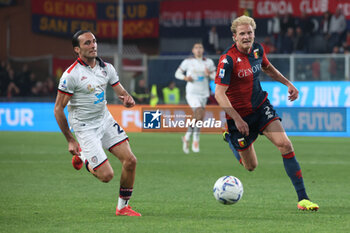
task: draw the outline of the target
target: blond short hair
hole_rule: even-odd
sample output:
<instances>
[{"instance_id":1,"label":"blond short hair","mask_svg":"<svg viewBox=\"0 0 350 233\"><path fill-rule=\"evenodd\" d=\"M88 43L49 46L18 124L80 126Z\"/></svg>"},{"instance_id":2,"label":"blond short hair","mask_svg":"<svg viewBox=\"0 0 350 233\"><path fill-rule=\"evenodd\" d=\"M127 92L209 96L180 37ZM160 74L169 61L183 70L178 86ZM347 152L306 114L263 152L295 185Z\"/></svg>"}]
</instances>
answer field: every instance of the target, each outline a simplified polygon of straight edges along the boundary
<instances>
[{"instance_id":1,"label":"blond short hair","mask_svg":"<svg viewBox=\"0 0 350 233\"><path fill-rule=\"evenodd\" d=\"M248 24L248 25L252 26L253 30L257 29L256 28L256 24L253 18L252 18L248 16L243 15L233 20L231 26L231 30L234 35L236 32L237 27L240 25Z\"/></svg>"}]
</instances>

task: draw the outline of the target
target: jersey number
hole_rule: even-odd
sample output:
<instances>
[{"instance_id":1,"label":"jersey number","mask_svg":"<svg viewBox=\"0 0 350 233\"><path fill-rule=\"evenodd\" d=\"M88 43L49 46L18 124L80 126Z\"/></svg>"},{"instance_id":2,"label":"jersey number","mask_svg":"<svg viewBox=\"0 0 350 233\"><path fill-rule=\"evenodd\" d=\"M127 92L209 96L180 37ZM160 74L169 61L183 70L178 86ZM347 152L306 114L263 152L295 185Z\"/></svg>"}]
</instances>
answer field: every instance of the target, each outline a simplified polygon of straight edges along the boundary
<instances>
[{"instance_id":1,"label":"jersey number","mask_svg":"<svg viewBox=\"0 0 350 233\"><path fill-rule=\"evenodd\" d=\"M120 134L124 132L123 128L122 130L118 123L115 122L113 126L113 127L117 127L118 134Z\"/></svg>"},{"instance_id":2,"label":"jersey number","mask_svg":"<svg viewBox=\"0 0 350 233\"><path fill-rule=\"evenodd\" d=\"M265 106L264 110L265 109L266 110L265 113L267 117L267 119L269 119L273 117L273 115L270 110L270 107L269 106Z\"/></svg>"}]
</instances>

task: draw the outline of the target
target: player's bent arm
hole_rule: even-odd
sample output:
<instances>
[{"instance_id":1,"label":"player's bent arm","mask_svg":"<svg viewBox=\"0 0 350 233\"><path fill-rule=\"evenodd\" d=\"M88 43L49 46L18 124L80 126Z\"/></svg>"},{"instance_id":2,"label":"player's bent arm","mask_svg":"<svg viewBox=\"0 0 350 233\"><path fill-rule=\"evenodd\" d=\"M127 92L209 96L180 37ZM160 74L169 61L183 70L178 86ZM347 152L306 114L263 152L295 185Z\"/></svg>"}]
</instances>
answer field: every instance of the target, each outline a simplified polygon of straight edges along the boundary
<instances>
[{"instance_id":1,"label":"player's bent arm","mask_svg":"<svg viewBox=\"0 0 350 233\"><path fill-rule=\"evenodd\" d=\"M222 109L234 120L240 120L242 119L238 113L232 106L226 94L226 92L228 88L228 86L221 85L217 84L216 86L215 93L215 98L219 104Z\"/></svg>"},{"instance_id":2,"label":"player's bent arm","mask_svg":"<svg viewBox=\"0 0 350 233\"><path fill-rule=\"evenodd\" d=\"M216 87L215 93L215 97L220 106L234 121L238 130L244 135L247 136L249 135L249 128L248 124L244 121L238 113L232 106L226 94L226 92L228 88L228 86L221 85L217 84Z\"/></svg>"},{"instance_id":3,"label":"player's bent arm","mask_svg":"<svg viewBox=\"0 0 350 233\"><path fill-rule=\"evenodd\" d=\"M292 83L286 78L270 63L267 67L264 68L263 66L262 71L275 80L282 83L283 84L287 86L292 85Z\"/></svg>"},{"instance_id":4,"label":"player's bent arm","mask_svg":"<svg viewBox=\"0 0 350 233\"><path fill-rule=\"evenodd\" d=\"M265 73L275 80L287 86L288 88L289 95L288 99L292 101L293 101L298 98L298 96L299 92L295 86L286 78L270 63L267 67L261 69L265 72Z\"/></svg>"},{"instance_id":5,"label":"player's bent arm","mask_svg":"<svg viewBox=\"0 0 350 233\"><path fill-rule=\"evenodd\" d=\"M124 106L129 108L134 106L135 104L135 102L132 96L125 90L123 86L119 83L119 84L113 87L114 92L117 94L118 98L122 101Z\"/></svg>"},{"instance_id":6,"label":"player's bent arm","mask_svg":"<svg viewBox=\"0 0 350 233\"><path fill-rule=\"evenodd\" d=\"M181 68L178 68L175 73L175 77L180 80L189 81L189 82L193 81L192 77L189 76L185 76L184 73Z\"/></svg>"},{"instance_id":7,"label":"player's bent arm","mask_svg":"<svg viewBox=\"0 0 350 233\"><path fill-rule=\"evenodd\" d=\"M68 142L75 141L75 139L69 128L68 124L67 119L64 113L64 109L68 103L69 99L70 101L71 96L58 92L57 95L54 110L54 114L57 122L61 130L65 137Z\"/></svg>"}]
</instances>

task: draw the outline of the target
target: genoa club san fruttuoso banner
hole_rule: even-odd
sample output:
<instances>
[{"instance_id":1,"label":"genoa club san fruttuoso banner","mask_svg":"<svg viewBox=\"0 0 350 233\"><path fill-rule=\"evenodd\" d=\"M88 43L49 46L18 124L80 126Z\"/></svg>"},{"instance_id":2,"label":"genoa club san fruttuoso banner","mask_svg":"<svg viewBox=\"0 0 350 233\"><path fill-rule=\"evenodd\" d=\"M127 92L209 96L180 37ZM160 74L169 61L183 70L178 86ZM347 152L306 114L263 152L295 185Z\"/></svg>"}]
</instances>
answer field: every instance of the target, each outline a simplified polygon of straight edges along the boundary
<instances>
[{"instance_id":1,"label":"genoa club san fruttuoso banner","mask_svg":"<svg viewBox=\"0 0 350 233\"><path fill-rule=\"evenodd\" d=\"M32 28L33 32L65 37L71 37L78 29L91 30L99 39L106 39L117 38L118 34L118 3L109 2L105 3L98 3L91 1L86 1L52 0L32 0ZM159 3L155 1L151 2L136 2L124 3L124 10L123 37L128 39L149 38L157 38L159 34Z\"/></svg>"}]
</instances>

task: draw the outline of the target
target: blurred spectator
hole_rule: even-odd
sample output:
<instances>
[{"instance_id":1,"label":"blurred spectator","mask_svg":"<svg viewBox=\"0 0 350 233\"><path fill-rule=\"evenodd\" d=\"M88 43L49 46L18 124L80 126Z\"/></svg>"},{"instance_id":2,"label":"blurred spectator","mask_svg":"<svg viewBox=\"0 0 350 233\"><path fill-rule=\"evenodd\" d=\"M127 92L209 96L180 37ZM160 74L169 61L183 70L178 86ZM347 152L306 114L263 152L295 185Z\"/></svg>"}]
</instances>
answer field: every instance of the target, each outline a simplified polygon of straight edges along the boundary
<instances>
[{"instance_id":1,"label":"blurred spectator","mask_svg":"<svg viewBox=\"0 0 350 233\"><path fill-rule=\"evenodd\" d=\"M318 59L314 59L316 60L312 63L311 67L312 71L312 76L313 80L318 81L316 80L320 80L320 76L321 68L320 60Z\"/></svg>"},{"instance_id":2,"label":"blurred spectator","mask_svg":"<svg viewBox=\"0 0 350 233\"><path fill-rule=\"evenodd\" d=\"M293 36L294 31L292 27L288 28L287 32L283 40L281 51L282 53L286 53L288 54L292 53L294 49Z\"/></svg>"},{"instance_id":3,"label":"blurred spectator","mask_svg":"<svg viewBox=\"0 0 350 233\"><path fill-rule=\"evenodd\" d=\"M300 19L296 20L295 27L300 27L304 35L308 36L312 34L314 29L314 24L311 18L304 12L302 12Z\"/></svg>"},{"instance_id":4,"label":"blurred spectator","mask_svg":"<svg viewBox=\"0 0 350 233\"><path fill-rule=\"evenodd\" d=\"M271 39L268 35L267 37L265 37L263 42L261 44L263 47L266 54L273 53L275 53L276 49L272 42L271 43Z\"/></svg>"},{"instance_id":5,"label":"blurred spectator","mask_svg":"<svg viewBox=\"0 0 350 233\"><path fill-rule=\"evenodd\" d=\"M334 46L340 46L345 38L346 28L346 21L345 17L342 13L342 9L340 8L338 8L335 13L335 14L331 16L330 25L329 29L330 37L328 41L328 44L329 52L331 52Z\"/></svg>"},{"instance_id":6,"label":"blurred spectator","mask_svg":"<svg viewBox=\"0 0 350 233\"><path fill-rule=\"evenodd\" d=\"M15 75L14 70L10 67L8 67L7 70L9 82L7 88L7 97L10 98L14 97L15 96L19 96L20 92L20 90L18 86L16 84Z\"/></svg>"},{"instance_id":7,"label":"blurred spectator","mask_svg":"<svg viewBox=\"0 0 350 233\"><path fill-rule=\"evenodd\" d=\"M335 58L330 58L329 61L329 71L328 69L330 76L330 78L334 80L337 80L338 72L337 63Z\"/></svg>"},{"instance_id":8,"label":"blurred spectator","mask_svg":"<svg viewBox=\"0 0 350 233\"><path fill-rule=\"evenodd\" d=\"M276 13L273 18L269 19L267 23L267 33L268 35L272 35L274 40L274 46L277 47L278 47L279 37L281 30L280 22L280 18L278 14L279 13Z\"/></svg>"},{"instance_id":9,"label":"blurred spectator","mask_svg":"<svg viewBox=\"0 0 350 233\"><path fill-rule=\"evenodd\" d=\"M338 46L334 46L332 52L334 54L339 54L340 52L340 50Z\"/></svg>"},{"instance_id":10,"label":"blurred spectator","mask_svg":"<svg viewBox=\"0 0 350 233\"><path fill-rule=\"evenodd\" d=\"M0 66L0 96L6 96L7 92L7 88L9 84L9 80L8 73L6 69L6 63L5 61L1 61Z\"/></svg>"},{"instance_id":11,"label":"blurred spectator","mask_svg":"<svg viewBox=\"0 0 350 233\"><path fill-rule=\"evenodd\" d=\"M311 42L309 39L313 34L315 26L313 21L311 17L310 17L304 12L302 12L301 18L296 21L295 29L296 31L297 36L301 36L302 37L298 39L302 39L302 44L296 45L298 48L297 50L304 53L309 51L309 43ZM298 28L300 28L301 32L298 33ZM300 47L301 45L302 47L301 49Z\"/></svg>"},{"instance_id":12,"label":"blurred spectator","mask_svg":"<svg viewBox=\"0 0 350 233\"><path fill-rule=\"evenodd\" d=\"M295 21L293 17L292 18L291 14L287 13L282 17L280 24L280 29L281 29L280 31L282 35L285 35L287 32L289 28L295 28Z\"/></svg>"},{"instance_id":13,"label":"blurred spectator","mask_svg":"<svg viewBox=\"0 0 350 233\"><path fill-rule=\"evenodd\" d=\"M178 87L176 87L176 85L174 81L171 81L168 86L162 89L164 102L166 104L179 104L180 100L180 91Z\"/></svg>"},{"instance_id":14,"label":"blurred spectator","mask_svg":"<svg viewBox=\"0 0 350 233\"><path fill-rule=\"evenodd\" d=\"M23 96L29 96L30 94L30 87L28 87L28 85L30 81L30 77L31 71L30 72L27 64L24 64L22 68L22 71L18 73L18 74L16 77L17 81L17 85L20 90L20 95Z\"/></svg>"},{"instance_id":15,"label":"blurred spectator","mask_svg":"<svg viewBox=\"0 0 350 233\"><path fill-rule=\"evenodd\" d=\"M219 37L215 26L212 26L208 34L208 45L207 52L210 54L217 54L217 52L215 51L219 50Z\"/></svg>"},{"instance_id":16,"label":"blurred spectator","mask_svg":"<svg viewBox=\"0 0 350 233\"><path fill-rule=\"evenodd\" d=\"M34 97L38 97L45 96L44 85L42 81L37 81L33 87L32 85L31 92L31 96Z\"/></svg>"},{"instance_id":17,"label":"blurred spectator","mask_svg":"<svg viewBox=\"0 0 350 233\"><path fill-rule=\"evenodd\" d=\"M54 78L52 77L48 77L45 81L44 85L45 87L45 92L47 96L55 96L57 92L57 83L56 83Z\"/></svg>"},{"instance_id":18,"label":"blurred spectator","mask_svg":"<svg viewBox=\"0 0 350 233\"><path fill-rule=\"evenodd\" d=\"M299 81L305 81L307 79L307 75L305 73L306 68L303 63L298 63L300 64L297 64L295 75L296 75L296 80Z\"/></svg>"},{"instance_id":19,"label":"blurred spectator","mask_svg":"<svg viewBox=\"0 0 350 233\"><path fill-rule=\"evenodd\" d=\"M321 21L320 29L322 34L327 37L325 38L328 39L329 34L330 22L331 16L330 12L326 11L328 12L324 12L323 17Z\"/></svg>"},{"instance_id":20,"label":"blurred spectator","mask_svg":"<svg viewBox=\"0 0 350 233\"><path fill-rule=\"evenodd\" d=\"M296 32L295 35L293 42L294 47L293 49L295 53L304 53L308 51L308 44L307 35L306 37L301 28L302 27L297 26L295 32Z\"/></svg>"},{"instance_id":21,"label":"blurred spectator","mask_svg":"<svg viewBox=\"0 0 350 233\"><path fill-rule=\"evenodd\" d=\"M134 92L132 92L132 96L134 97L136 103L139 104L149 104L150 96L148 89L146 86L146 82L145 79L139 79L135 88Z\"/></svg>"}]
</instances>

